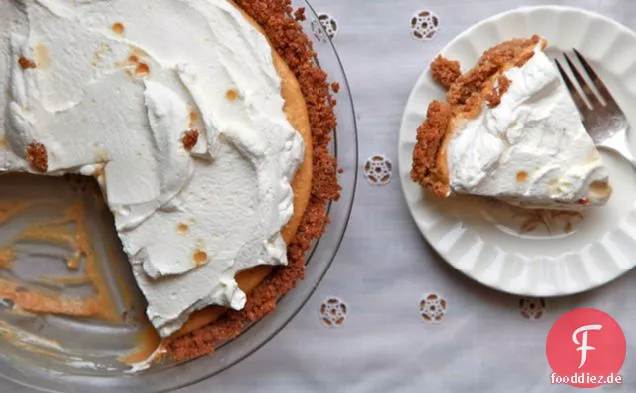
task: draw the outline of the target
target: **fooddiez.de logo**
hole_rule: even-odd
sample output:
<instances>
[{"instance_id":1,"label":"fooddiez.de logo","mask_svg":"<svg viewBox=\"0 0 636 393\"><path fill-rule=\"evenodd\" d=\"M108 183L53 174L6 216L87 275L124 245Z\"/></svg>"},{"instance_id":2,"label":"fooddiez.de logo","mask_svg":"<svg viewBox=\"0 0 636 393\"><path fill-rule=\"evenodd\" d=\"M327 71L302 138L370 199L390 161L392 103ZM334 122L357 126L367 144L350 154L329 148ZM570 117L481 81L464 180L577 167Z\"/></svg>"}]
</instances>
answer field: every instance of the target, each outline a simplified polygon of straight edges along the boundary
<instances>
[{"instance_id":1,"label":"fooddiez.de logo","mask_svg":"<svg viewBox=\"0 0 636 393\"><path fill-rule=\"evenodd\" d=\"M596 309L588 308L572 310L559 318L552 327L548 335L546 345L546 355L553 372L550 376L550 382L554 384L565 384L582 388L589 388L609 384L622 384L622 376L618 374L624 362L626 355L626 342L624 334L618 322L606 313Z\"/></svg>"}]
</instances>

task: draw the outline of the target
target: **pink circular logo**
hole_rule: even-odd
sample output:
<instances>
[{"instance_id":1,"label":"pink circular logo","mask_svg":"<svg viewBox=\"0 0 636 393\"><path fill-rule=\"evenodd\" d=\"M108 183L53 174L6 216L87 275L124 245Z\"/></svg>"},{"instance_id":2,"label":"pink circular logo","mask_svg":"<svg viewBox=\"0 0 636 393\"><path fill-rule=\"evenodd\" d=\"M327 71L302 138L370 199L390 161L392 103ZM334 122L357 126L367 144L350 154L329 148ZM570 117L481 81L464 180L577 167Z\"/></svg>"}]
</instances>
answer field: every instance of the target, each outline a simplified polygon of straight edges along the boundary
<instances>
[{"instance_id":1,"label":"pink circular logo","mask_svg":"<svg viewBox=\"0 0 636 393\"><path fill-rule=\"evenodd\" d=\"M623 330L613 318L605 312L591 308L583 308L568 312L557 320L549 332L546 344L546 355L553 372L551 376L551 383L558 384L566 384L577 387L584 388L596 387L606 384L622 384L622 377L618 374L624 362L626 355L626 342Z\"/></svg>"}]
</instances>

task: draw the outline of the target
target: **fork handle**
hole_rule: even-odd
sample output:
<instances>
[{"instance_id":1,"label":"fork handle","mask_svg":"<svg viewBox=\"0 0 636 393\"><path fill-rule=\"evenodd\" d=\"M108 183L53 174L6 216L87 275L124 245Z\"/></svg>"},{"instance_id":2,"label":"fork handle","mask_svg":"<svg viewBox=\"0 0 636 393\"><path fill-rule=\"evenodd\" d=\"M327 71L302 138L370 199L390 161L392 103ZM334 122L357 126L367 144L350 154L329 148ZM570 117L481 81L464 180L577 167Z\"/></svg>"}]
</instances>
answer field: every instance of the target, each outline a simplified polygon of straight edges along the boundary
<instances>
[{"instance_id":1,"label":"fork handle","mask_svg":"<svg viewBox=\"0 0 636 393\"><path fill-rule=\"evenodd\" d=\"M609 138L608 138L598 145L608 149L612 150L617 153L630 163L635 170L636 168L636 159L630 149L629 144L627 138L627 129L624 129L617 132Z\"/></svg>"}]
</instances>

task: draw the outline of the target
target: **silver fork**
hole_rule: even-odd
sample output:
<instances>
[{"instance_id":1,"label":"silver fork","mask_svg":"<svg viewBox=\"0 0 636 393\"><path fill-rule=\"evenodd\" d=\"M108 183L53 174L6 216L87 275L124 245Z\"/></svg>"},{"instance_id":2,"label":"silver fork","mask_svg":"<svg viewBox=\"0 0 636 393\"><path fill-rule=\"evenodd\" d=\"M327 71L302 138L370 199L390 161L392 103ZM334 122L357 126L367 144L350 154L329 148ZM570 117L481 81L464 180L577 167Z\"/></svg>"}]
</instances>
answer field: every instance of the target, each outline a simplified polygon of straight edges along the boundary
<instances>
[{"instance_id":1,"label":"silver fork","mask_svg":"<svg viewBox=\"0 0 636 393\"><path fill-rule=\"evenodd\" d=\"M554 59L559 71L581 115L584 126L597 146L612 150L626 159L636 170L636 159L630 150L627 138L627 133L630 128L627 118L605 85L586 59L577 50L573 49L574 54L578 59L585 72L597 90L598 94L593 91L582 74L568 55L564 53L565 60L582 91L583 97L579 92L559 61ZM589 104L585 101L584 97L588 100Z\"/></svg>"}]
</instances>

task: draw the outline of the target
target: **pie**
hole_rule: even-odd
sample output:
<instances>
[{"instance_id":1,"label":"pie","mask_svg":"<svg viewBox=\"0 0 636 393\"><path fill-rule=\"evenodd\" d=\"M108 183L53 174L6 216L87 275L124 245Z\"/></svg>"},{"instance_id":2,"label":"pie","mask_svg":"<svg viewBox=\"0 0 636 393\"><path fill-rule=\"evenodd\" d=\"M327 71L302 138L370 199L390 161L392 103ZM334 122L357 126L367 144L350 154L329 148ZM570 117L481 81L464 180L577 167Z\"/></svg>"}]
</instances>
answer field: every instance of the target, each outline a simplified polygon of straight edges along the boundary
<instances>
[{"instance_id":1,"label":"pie","mask_svg":"<svg viewBox=\"0 0 636 393\"><path fill-rule=\"evenodd\" d=\"M436 99L429 104L426 119L417 131L417 142L413 152L412 179L437 197L444 198L454 194L466 194L494 198L522 208L565 210L580 210L587 207L606 204L612 193L607 171L593 141L581 123L579 112L561 81L557 70L544 52L548 41L538 36L525 39L515 39L500 44L486 51L471 70L463 74L459 62L438 56L431 65L431 76L448 90L445 103Z\"/></svg>"},{"instance_id":2,"label":"pie","mask_svg":"<svg viewBox=\"0 0 636 393\"><path fill-rule=\"evenodd\" d=\"M274 310L278 298L293 288L303 274L305 253L327 225L326 203L339 197L336 159L329 152L330 134L336 124L332 92L339 90L315 64L311 43L297 21L304 19L304 9L293 11L288 0L128 0L65 2L44 0L0 3L0 92L0 123L8 125L0 131L0 172L57 176L70 174L93 177L98 181L106 204L113 214L116 229L138 285L148 303L146 314L153 327L153 360L166 354L179 361L213 352L214 345L237 336L246 325ZM58 313L73 315L72 308L62 307Z\"/></svg>"}]
</instances>

